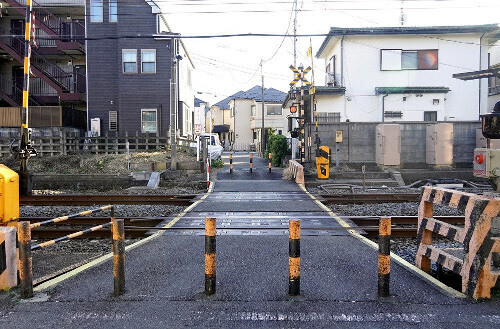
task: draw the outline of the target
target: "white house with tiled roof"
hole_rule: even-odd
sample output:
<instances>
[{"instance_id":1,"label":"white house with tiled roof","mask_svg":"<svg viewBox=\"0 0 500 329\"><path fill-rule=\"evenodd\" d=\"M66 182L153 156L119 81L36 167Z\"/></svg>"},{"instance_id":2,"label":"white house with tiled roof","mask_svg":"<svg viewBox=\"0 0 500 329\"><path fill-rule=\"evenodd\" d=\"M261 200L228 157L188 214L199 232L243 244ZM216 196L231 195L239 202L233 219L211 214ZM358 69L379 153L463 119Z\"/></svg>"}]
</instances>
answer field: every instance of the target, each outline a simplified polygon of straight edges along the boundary
<instances>
[{"instance_id":1,"label":"white house with tiled roof","mask_svg":"<svg viewBox=\"0 0 500 329\"><path fill-rule=\"evenodd\" d=\"M461 121L478 120L480 115L489 112L487 79L464 81L452 78L453 74L487 69L490 44L495 41L495 34L498 30L498 25L479 25L473 26L411 27L355 28L331 28L315 57L323 60L326 77L324 92L318 100L317 109L319 113L332 113L342 122L347 120L360 122L441 121Z\"/></svg>"}]
</instances>

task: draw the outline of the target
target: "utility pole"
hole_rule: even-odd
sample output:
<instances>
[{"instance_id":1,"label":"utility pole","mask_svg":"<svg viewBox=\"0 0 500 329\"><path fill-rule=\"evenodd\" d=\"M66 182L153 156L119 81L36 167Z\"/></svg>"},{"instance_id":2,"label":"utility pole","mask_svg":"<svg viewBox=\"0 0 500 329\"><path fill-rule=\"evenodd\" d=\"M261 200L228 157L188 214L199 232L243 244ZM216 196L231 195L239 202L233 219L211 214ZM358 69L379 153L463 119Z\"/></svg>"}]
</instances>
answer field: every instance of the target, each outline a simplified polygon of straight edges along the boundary
<instances>
[{"instance_id":1,"label":"utility pole","mask_svg":"<svg viewBox=\"0 0 500 329\"><path fill-rule=\"evenodd\" d=\"M177 55L178 39L172 37L172 66L170 84L171 82L170 95L171 102L170 107L170 133L171 155L171 169L175 171L177 167L176 144L176 134L177 118L176 114L177 102L177 83L178 85L177 76L178 64ZM172 78L174 79L172 83Z\"/></svg>"},{"instance_id":2,"label":"utility pole","mask_svg":"<svg viewBox=\"0 0 500 329\"><path fill-rule=\"evenodd\" d=\"M296 39L297 27L297 10L298 12L297 4L297 0L294 0L295 13L294 14L294 62L293 66L297 68L296 61L296 45L297 37ZM292 138L292 160L295 160L297 151L297 138ZM294 122L297 120L292 120L292 131L295 127L296 129L297 122ZM297 116L294 113L293 116ZM293 92L293 88L292 86L292 90Z\"/></svg>"},{"instance_id":3,"label":"utility pole","mask_svg":"<svg viewBox=\"0 0 500 329\"><path fill-rule=\"evenodd\" d=\"M262 103L261 101L262 107L262 118L261 137L261 151L262 157L264 157L265 147L265 125L264 121L265 109L265 104L264 95L265 91L264 84L263 65L263 61L261 58L261 66L262 86Z\"/></svg>"},{"instance_id":4,"label":"utility pole","mask_svg":"<svg viewBox=\"0 0 500 329\"><path fill-rule=\"evenodd\" d=\"M294 67L297 67L296 62L296 45L297 37L296 39L297 29L297 10L298 12L297 4L297 0L294 0L294 5L295 9L294 16L294 53Z\"/></svg>"}]
</instances>

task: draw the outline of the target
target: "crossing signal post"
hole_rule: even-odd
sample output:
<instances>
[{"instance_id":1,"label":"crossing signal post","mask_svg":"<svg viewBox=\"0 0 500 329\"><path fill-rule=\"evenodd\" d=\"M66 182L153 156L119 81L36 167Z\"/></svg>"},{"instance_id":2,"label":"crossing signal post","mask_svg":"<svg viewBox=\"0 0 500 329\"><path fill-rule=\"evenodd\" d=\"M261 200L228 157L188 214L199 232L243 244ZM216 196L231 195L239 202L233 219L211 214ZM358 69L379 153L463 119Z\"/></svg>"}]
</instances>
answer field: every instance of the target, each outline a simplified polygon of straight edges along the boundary
<instances>
[{"instance_id":1,"label":"crossing signal post","mask_svg":"<svg viewBox=\"0 0 500 329\"><path fill-rule=\"evenodd\" d=\"M17 153L20 159L19 182L21 195L30 195L32 190L32 175L28 172L27 163L29 158L36 155L37 153L32 144L31 137L31 130L29 127L29 111L28 107L29 89L30 66L31 48L31 41L35 44L34 35L34 31L32 31L32 26L34 19L34 13L32 9L32 0L26 0L26 6L25 29L24 54L24 71L23 94L21 113L21 138L19 146L13 147L12 148L13 153ZM33 35L33 40L30 39Z\"/></svg>"},{"instance_id":2,"label":"crossing signal post","mask_svg":"<svg viewBox=\"0 0 500 329\"><path fill-rule=\"evenodd\" d=\"M297 101L298 105L299 129L299 137L300 161L302 165L304 165L305 159L305 136L304 113L305 108L304 93L304 85L309 86L312 84L304 77L313 68L309 67L304 70L303 66L301 65L297 68L290 64L290 69L294 72L295 76L290 85L292 89L298 81L301 81L300 92L300 100Z\"/></svg>"}]
</instances>

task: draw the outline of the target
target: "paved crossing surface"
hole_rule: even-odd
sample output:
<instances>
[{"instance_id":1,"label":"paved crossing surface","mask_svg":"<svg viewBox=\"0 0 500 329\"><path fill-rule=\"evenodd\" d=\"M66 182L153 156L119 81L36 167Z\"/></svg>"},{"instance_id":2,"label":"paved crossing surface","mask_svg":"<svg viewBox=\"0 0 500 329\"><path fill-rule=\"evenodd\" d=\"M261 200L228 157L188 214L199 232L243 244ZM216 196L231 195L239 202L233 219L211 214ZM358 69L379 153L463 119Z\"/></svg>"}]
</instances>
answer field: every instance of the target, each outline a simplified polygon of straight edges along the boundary
<instances>
[{"instance_id":1,"label":"paved crossing surface","mask_svg":"<svg viewBox=\"0 0 500 329\"><path fill-rule=\"evenodd\" d=\"M219 173L214 191L188 211L168 224L172 228L126 250L126 294L112 298L113 285L111 260L105 259L88 269L38 288L32 300L17 302L3 295L4 302L0 314L0 328L205 328L469 328L494 328L500 326L500 303L498 298L482 303L474 303L438 286L406 265L393 261L391 273L391 298L377 298L377 249L358 235L347 234L346 230L337 230L339 222L292 183L281 180L280 172L267 173L266 161L254 157L254 173L248 173L244 164L246 154L240 154L241 166L235 168L242 179L226 179L228 168ZM204 295L204 237L200 235L203 217L216 216L218 225L217 248L217 293L210 297ZM301 296L288 296L288 236L286 232L287 220L292 217L300 218L304 229L301 241ZM259 176L263 179L248 183Z\"/></svg>"}]
</instances>

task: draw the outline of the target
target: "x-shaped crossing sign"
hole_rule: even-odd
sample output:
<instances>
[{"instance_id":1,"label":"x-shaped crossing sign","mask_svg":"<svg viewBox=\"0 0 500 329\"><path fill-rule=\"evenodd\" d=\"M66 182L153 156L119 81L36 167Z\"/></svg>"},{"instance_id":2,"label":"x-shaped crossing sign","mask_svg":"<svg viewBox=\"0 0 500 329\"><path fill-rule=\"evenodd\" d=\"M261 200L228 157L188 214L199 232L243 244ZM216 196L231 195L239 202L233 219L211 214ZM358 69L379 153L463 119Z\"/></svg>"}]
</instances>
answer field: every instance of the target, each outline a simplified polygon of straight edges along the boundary
<instances>
[{"instance_id":1,"label":"x-shaped crossing sign","mask_svg":"<svg viewBox=\"0 0 500 329\"><path fill-rule=\"evenodd\" d=\"M304 85L310 86L311 84L305 77L306 74L312 69L310 66L303 71L302 73L298 70L292 65L290 65L289 68L294 72L295 76L295 77L290 84L291 88L292 87L299 81L301 80L306 84Z\"/></svg>"}]
</instances>

